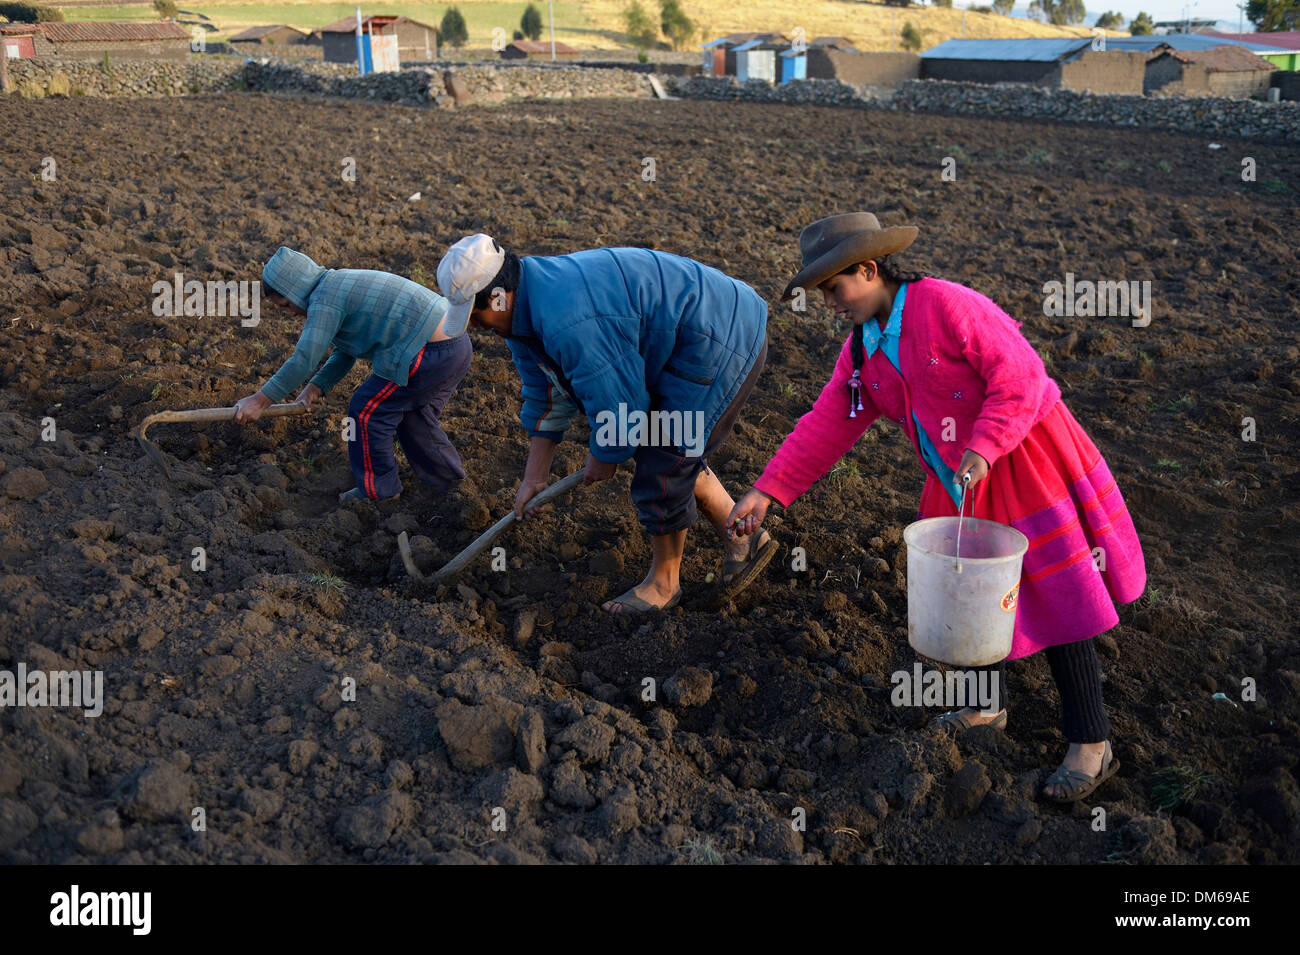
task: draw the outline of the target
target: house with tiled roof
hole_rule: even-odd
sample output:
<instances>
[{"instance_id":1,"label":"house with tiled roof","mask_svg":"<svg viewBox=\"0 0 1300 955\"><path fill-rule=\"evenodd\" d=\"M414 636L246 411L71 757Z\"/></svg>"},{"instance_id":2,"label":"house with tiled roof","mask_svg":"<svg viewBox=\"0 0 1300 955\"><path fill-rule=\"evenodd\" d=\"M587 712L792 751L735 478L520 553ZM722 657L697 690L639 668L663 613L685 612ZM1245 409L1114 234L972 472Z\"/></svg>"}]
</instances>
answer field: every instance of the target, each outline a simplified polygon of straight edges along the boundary
<instances>
[{"instance_id":1,"label":"house with tiled roof","mask_svg":"<svg viewBox=\"0 0 1300 955\"><path fill-rule=\"evenodd\" d=\"M305 44L312 38L309 33L284 24L254 26L230 37L230 42L241 48L245 46L284 46Z\"/></svg>"},{"instance_id":2,"label":"house with tiled roof","mask_svg":"<svg viewBox=\"0 0 1300 955\"><path fill-rule=\"evenodd\" d=\"M439 43L439 32L437 27L404 16L386 15L362 16L362 34L382 37L397 36L397 52L401 63L432 61L438 57ZM349 16L317 29L314 33L323 43L325 62L357 62L355 16Z\"/></svg>"},{"instance_id":3,"label":"house with tiled roof","mask_svg":"<svg viewBox=\"0 0 1300 955\"><path fill-rule=\"evenodd\" d=\"M0 27L6 55L24 58L28 56L102 60L106 53L111 59L182 59L190 53L190 32L174 21L144 22L74 22L44 22L29 24L7 24ZM17 48L16 53L10 51L11 45Z\"/></svg>"},{"instance_id":4,"label":"house with tiled roof","mask_svg":"<svg viewBox=\"0 0 1300 955\"><path fill-rule=\"evenodd\" d=\"M1146 65L1146 73L1143 90L1147 95L1198 95L1245 98L1266 95L1271 83L1275 64L1240 46L1227 45L1205 50L1184 50L1168 48L1154 50Z\"/></svg>"}]
</instances>

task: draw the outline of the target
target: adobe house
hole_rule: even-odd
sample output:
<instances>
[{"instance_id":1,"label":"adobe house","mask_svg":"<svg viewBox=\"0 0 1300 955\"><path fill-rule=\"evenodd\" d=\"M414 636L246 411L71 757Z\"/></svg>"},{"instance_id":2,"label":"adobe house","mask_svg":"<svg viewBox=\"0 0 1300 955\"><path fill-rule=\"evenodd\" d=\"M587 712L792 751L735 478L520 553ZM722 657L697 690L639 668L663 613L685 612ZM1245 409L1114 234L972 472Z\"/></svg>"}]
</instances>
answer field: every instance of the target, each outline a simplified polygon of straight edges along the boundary
<instances>
[{"instance_id":1,"label":"adobe house","mask_svg":"<svg viewBox=\"0 0 1300 955\"><path fill-rule=\"evenodd\" d=\"M1149 53L1138 50L1108 49L1096 52L1089 46L1077 53L1060 61L1056 70L1043 85L1059 89L1137 95L1143 92Z\"/></svg>"},{"instance_id":2,"label":"adobe house","mask_svg":"<svg viewBox=\"0 0 1300 955\"><path fill-rule=\"evenodd\" d=\"M1143 49L1124 48L1108 37L1105 50L1093 50L1091 37L1062 37L1056 38L974 40L957 39L946 41L920 54L921 78L981 83L1021 83L1059 89L1088 90L1093 92L1139 95L1143 92L1147 54Z\"/></svg>"},{"instance_id":3,"label":"adobe house","mask_svg":"<svg viewBox=\"0 0 1300 955\"><path fill-rule=\"evenodd\" d=\"M175 21L145 22L87 22L73 21L12 25L33 30L33 56L68 59L101 60L107 52L109 59L185 59L190 53L191 34Z\"/></svg>"},{"instance_id":4,"label":"adobe house","mask_svg":"<svg viewBox=\"0 0 1300 955\"><path fill-rule=\"evenodd\" d=\"M7 59L25 59L37 56L49 56L53 54L53 46L37 28L36 24L15 23L0 25L0 50Z\"/></svg>"},{"instance_id":5,"label":"adobe house","mask_svg":"<svg viewBox=\"0 0 1300 955\"><path fill-rule=\"evenodd\" d=\"M516 40L505 47L500 53L501 59L514 60L524 59L537 60L551 60L551 44L549 40L543 41ZM556 60L572 60L577 58L579 54L577 50L563 43L556 42L554 48Z\"/></svg>"},{"instance_id":6,"label":"adobe house","mask_svg":"<svg viewBox=\"0 0 1300 955\"><path fill-rule=\"evenodd\" d=\"M1153 52L1146 66L1144 92L1150 95L1201 95L1243 98L1267 95L1276 65L1239 46L1223 46L1214 49L1197 51L1166 49Z\"/></svg>"},{"instance_id":7,"label":"adobe house","mask_svg":"<svg viewBox=\"0 0 1300 955\"><path fill-rule=\"evenodd\" d=\"M277 24L275 25L257 26L251 27L230 38L229 43L238 45L242 48L252 46L276 46L305 45L310 39L310 34L287 25Z\"/></svg>"},{"instance_id":8,"label":"adobe house","mask_svg":"<svg viewBox=\"0 0 1300 955\"><path fill-rule=\"evenodd\" d=\"M438 57L438 32L437 28L403 16L371 16L362 18L363 33L381 36L396 35L398 39L398 53L401 63L431 61ZM313 31L320 38L323 46L324 62L355 63L357 59L356 42L356 17L350 16Z\"/></svg>"},{"instance_id":9,"label":"adobe house","mask_svg":"<svg viewBox=\"0 0 1300 955\"><path fill-rule=\"evenodd\" d=\"M904 81L919 78L921 60L917 54L908 52L880 52L845 50L829 47L810 47L808 51L807 77L819 79L836 79L849 84L891 87L901 85Z\"/></svg>"}]
</instances>

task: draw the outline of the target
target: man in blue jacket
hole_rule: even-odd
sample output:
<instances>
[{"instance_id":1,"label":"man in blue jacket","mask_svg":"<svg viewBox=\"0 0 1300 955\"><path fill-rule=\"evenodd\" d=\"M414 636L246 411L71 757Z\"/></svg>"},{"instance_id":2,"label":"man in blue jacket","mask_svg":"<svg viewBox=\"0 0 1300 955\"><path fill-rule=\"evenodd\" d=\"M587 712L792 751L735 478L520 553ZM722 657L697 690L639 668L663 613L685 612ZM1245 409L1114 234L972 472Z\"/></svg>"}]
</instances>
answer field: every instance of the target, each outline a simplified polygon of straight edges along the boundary
<instances>
[{"instance_id":1,"label":"man in blue jacket","mask_svg":"<svg viewBox=\"0 0 1300 955\"><path fill-rule=\"evenodd\" d=\"M554 449L576 412L584 412L592 428L584 483L606 480L628 458L637 462L630 489L641 522L653 540L653 562L643 582L602 606L612 613L674 607L681 595L679 576L686 531L702 510L725 544L722 584L733 594L751 582L779 549L770 535L729 541L725 526L733 501L706 462L731 430L766 360L766 304L750 287L708 266L664 252L632 248L595 249L562 256L521 258L481 233L456 242L439 264L437 284L449 301L449 320L461 317L505 337L522 382L521 423L530 436L529 456L514 505L521 519L526 502L547 485Z\"/></svg>"},{"instance_id":2,"label":"man in blue jacket","mask_svg":"<svg viewBox=\"0 0 1300 955\"><path fill-rule=\"evenodd\" d=\"M284 400L311 375L297 399L311 407L349 373L357 359L370 361L372 372L353 394L347 411L353 425L347 451L356 486L340 495L340 502L394 499L402 489L394 453L394 436L401 444L408 462L422 481L441 492L466 477L459 456L438 422L442 409L471 365L472 347L463 322L447 318L448 300L415 282L383 271L324 268L302 253L281 246L263 268L263 288L268 299L307 317L294 353L260 390L237 402L235 420L242 425L256 420L270 403Z\"/></svg>"}]
</instances>

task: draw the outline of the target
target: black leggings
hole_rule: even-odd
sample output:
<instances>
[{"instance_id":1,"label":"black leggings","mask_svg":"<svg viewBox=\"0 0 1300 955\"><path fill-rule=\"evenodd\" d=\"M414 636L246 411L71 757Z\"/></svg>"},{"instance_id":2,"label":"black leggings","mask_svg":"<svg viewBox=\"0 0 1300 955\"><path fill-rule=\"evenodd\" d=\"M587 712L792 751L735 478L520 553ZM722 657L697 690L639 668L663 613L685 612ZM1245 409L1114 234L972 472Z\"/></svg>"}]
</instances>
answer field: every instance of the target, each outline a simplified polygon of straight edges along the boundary
<instances>
[{"instance_id":1,"label":"black leggings","mask_svg":"<svg viewBox=\"0 0 1300 955\"><path fill-rule=\"evenodd\" d=\"M1044 651L1060 695L1062 712L1061 731L1070 743L1099 743L1110 739L1110 726L1103 702L1099 663L1095 648L1095 637L1080 641L1051 647ZM1006 707L1008 698L1005 660L989 666L969 669L997 671L1001 706Z\"/></svg>"}]
</instances>

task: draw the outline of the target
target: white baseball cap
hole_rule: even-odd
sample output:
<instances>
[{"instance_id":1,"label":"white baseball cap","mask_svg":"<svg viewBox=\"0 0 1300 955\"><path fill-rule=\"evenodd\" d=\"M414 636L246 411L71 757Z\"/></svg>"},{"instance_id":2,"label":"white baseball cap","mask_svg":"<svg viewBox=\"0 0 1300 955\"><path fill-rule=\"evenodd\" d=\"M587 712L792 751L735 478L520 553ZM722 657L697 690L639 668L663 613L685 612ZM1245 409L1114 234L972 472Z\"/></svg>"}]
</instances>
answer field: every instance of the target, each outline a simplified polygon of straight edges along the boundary
<instances>
[{"instance_id":1,"label":"white baseball cap","mask_svg":"<svg viewBox=\"0 0 1300 955\"><path fill-rule=\"evenodd\" d=\"M442 332L451 338L464 332L477 294L485 289L501 270L505 260L505 252L491 236L481 233L461 239L451 246L441 260L437 269L437 281L440 292L451 304L443 319Z\"/></svg>"}]
</instances>

